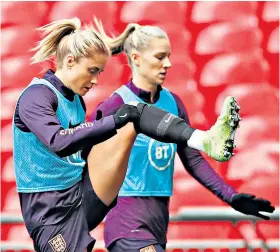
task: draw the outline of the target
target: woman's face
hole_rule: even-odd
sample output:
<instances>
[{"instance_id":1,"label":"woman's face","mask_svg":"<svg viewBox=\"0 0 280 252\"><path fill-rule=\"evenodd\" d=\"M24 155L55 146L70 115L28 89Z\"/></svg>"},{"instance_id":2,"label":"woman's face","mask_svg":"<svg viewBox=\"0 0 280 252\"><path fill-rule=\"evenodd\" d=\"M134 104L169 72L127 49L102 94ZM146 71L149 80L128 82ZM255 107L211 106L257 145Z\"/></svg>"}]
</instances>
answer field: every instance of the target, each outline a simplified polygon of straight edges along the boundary
<instances>
[{"instance_id":1,"label":"woman's face","mask_svg":"<svg viewBox=\"0 0 280 252\"><path fill-rule=\"evenodd\" d=\"M109 56L105 54L95 52L89 57L82 57L77 61L73 61L75 60L70 58L73 56L69 55L67 57L67 64L68 68L67 75L67 79L73 92L83 97L92 87L98 83L98 78L99 74L103 71L109 58Z\"/></svg>"},{"instance_id":2,"label":"woman's face","mask_svg":"<svg viewBox=\"0 0 280 252\"><path fill-rule=\"evenodd\" d=\"M136 63L136 71L143 77L151 84L156 85L160 85L164 83L167 73L168 69L172 66L169 59L171 49L169 40L165 38L157 38L155 37L150 40L147 48L142 51L137 53L138 57L134 63Z\"/></svg>"}]
</instances>

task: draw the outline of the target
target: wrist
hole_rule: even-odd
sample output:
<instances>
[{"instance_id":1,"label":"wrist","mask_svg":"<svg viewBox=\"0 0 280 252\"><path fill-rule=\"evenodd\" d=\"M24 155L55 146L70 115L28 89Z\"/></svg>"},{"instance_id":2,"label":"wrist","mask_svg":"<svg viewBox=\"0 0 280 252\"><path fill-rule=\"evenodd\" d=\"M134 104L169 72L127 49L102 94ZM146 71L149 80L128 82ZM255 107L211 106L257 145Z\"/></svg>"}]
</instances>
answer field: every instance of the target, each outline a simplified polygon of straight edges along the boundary
<instances>
[{"instance_id":1,"label":"wrist","mask_svg":"<svg viewBox=\"0 0 280 252\"><path fill-rule=\"evenodd\" d=\"M236 192L232 194L229 199L229 204L232 204L233 200L233 198L239 193Z\"/></svg>"},{"instance_id":2,"label":"wrist","mask_svg":"<svg viewBox=\"0 0 280 252\"><path fill-rule=\"evenodd\" d=\"M118 117L115 113L113 116L113 117L115 125L115 128L118 129L120 128L120 122Z\"/></svg>"}]
</instances>

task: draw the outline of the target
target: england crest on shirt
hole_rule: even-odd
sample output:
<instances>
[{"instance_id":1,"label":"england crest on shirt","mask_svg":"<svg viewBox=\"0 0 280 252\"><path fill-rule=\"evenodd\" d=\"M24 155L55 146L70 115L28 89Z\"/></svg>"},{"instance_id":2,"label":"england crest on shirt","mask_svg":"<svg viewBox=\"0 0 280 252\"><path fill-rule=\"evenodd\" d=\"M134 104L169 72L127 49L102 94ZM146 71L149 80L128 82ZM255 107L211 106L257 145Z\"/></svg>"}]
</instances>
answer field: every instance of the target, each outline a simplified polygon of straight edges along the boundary
<instances>
[{"instance_id":1,"label":"england crest on shirt","mask_svg":"<svg viewBox=\"0 0 280 252\"><path fill-rule=\"evenodd\" d=\"M62 235L60 234L56 236L50 240L48 242L54 252L66 252L66 243Z\"/></svg>"}]
</instances>

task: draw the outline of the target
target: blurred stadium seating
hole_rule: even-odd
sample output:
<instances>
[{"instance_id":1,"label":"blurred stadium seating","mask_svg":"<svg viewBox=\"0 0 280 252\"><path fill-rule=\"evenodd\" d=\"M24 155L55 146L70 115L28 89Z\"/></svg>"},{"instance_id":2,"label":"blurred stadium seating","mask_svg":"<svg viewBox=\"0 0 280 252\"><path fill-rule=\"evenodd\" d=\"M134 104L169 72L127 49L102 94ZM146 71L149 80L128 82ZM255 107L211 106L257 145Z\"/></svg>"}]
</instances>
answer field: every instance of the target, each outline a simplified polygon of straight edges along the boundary
<instances>
[{"instance_id":1,"label":"blurred stadium seating","mask_svg":"<svg viewBox=\"0 0 280 252\"><path fill-rule=\"evenodd\" d=\"M105 29L111 32L114 32L114 27L117 21L117 16L118 6L117 2L111 1L112 2L103 1L105 2L99 1L77 1L70 4L67 2L57 2L53 5L48 18L50 22L55 20L75 17L79 17L82 23L88 23L93 21L93 16L96 16L101 19Z\"/></svg>"},{"instance_id":2,"label":"blurred stadium seating","mask_svg":"<svg viewBox=\"0 0 280 252\"><path fill-rule=\"evenodd\" d=\"M1 30L2 34L1 53L1 104L2 108L1 119L1 132L2 136L1 149L1 212L20 215L20 209L13 172L12 151L12 119L14 108L19 94L34 76L42 76L42 70L51 67L51 63L30 66L30 50L40 37L34 29L49 22L59 19L77 16L85 23L92 21L94 15L101 19L107 31L118 34L129 22L157 25L166 30L170 38L172 49L171 60L173 67L167 76L166 87L180 96L188 111L192 125L206 130L215 120L220 111L222 100L228 95L234 95L241 106L241 127L237 133L237 155L228 162L222 164L210 161L219 174L231 185L235 185L238 191L249 192L268 199L278 206L279 202L279 23L279 2L208 2L66 2L52 2L1 2ZM250 222L242 221L235 226L228 222L188 222L180 221L170 223L168 235L169 241L196 239L246 239L250 242L254 239L279 239L279 221L257 222L255 226ZM171 214L178 212L182 207L195 206L211 207L227 205L214 196L185 172L177 156L174 178L174 193L170 203ZM99 86L90 91L85 97L88 117L95 107L118 87L130 79L130 73L125 57L121 55L110 60L105 71L100 77ZM29 242L30 240L23 224L6 224L2 224L1 242ZM91 233L103 247L103 223ZM179 247L167 251L184 251L195 252L199 249L183 249ZM199 251L230 251L227 247L215 250L211 247ZM235 250L240 252L247 251L247 248ZM262 243L256 252L265 247ZM95 251L105 251L103 248ZM270 249L275 252L280 250Z\"/></svg>"},{"instance_id":3,"label":"blurred stadium seating","mask_svg":"<svg viewBox=\"0 0 280 252\"><path fill-rule=\"evenodd\" d=\"M35 28L43 24L45 20L45 16L48 11L49 7L50 7L47 2L34 2L36 3L28 2L8 2L8 1L1 4L1 25L17 25L15 26L31 25ZM32 14L32 17L29 15Z\"/></svg>"},{"instance_id":4,"label":"blurred stadium seating","mask_svg":"<svg viewBox=\"0 0 280 252\"><path fill-rule=\"evenodd\" d=\"M127 23L135 22L154 21L159 22L163 24L172 24L176 19L176 25L183 26L186 20L187 2L181 2L177 1L171 2L164 2L160 3L160 2L147 1L145 2L125 2L125 3L121 11L120 18L122 22Z\"/></svg>"}]
</instances>

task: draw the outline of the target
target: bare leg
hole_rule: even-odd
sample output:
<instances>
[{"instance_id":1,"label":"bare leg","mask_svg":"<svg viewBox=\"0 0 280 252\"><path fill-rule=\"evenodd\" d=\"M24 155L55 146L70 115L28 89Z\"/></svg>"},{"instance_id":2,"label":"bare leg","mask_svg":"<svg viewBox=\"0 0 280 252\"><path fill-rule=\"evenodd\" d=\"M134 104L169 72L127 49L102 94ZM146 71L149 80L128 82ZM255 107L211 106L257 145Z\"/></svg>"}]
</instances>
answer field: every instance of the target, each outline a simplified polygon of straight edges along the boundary
<instances>
[{"instance_id":1,"label":"bare leg","mask_svg":"<svg viewBox=\"0 0 280 252\"><path fill-rule=\"evenodd\" d=\"M120 188L124 180L126 174L130 153L137 135L134 128L133 124L130 123L118 130L118 134L111 138L97 145L93 146L87 160L90 180L94 190L98 197L108 206L110 205L118 194Z\"/></svg>"}]
</instances>

